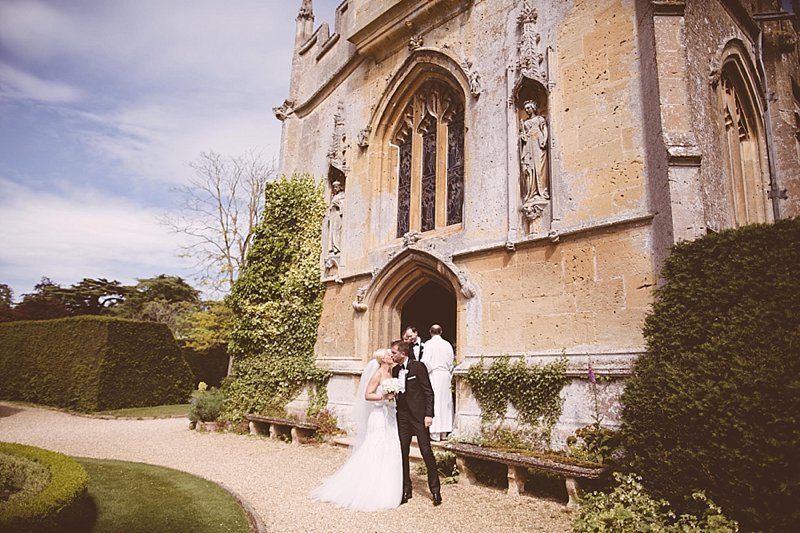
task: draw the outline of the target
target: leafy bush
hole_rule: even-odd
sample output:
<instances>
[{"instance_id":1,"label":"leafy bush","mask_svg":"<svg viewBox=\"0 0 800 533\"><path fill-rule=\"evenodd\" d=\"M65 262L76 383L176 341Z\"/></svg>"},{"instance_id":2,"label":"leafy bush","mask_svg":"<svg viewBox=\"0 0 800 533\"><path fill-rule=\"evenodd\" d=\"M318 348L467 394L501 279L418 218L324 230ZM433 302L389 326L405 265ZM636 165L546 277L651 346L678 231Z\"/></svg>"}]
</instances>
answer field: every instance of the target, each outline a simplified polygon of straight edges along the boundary
<instances>
[{"instance_id":1,"label":"leafy bush","mask_svg":"<svg viewBox=\"0 0 800 533\"><path fill-rule=\"evenodd\" d=\"M0 443L0 454L12 455L27 460L37 462L49 471L49 481L43 489L37 492L32 491L19 498L13 498L0 506L0 530L20 532L69 531L71 526L78 520L85 502L88 483L88 476L84 468L74 460L62 454L30 446L10 443Z\"/></svg>"},{"instance_id":2,"label":"leafy bush","mask_svg":"<svg viewBox=\"0 0 800 533\"><path fill-rule=\"evenodd\" d=\"M197 390L193 391L191 401L191 405L189 413L189 419L191 423L216 421L220 416L223 410L225 397L222 390L213 387L209 389L204 382L200 382Z\"/></svg>"},{"instance_id":3,"label":"leafy bush","mask_svg":"<svg viewBox=\"0 0 800 533\"><path fill-rule=\"evenodd\" d=\"M0 398L68 408L88 412L129 407L140 407L185 402L192 387L192 376L168 328L162 324L96 316L76 317L42 321L0 323Z\"/></svg>"},{"instance_id":4,"label":"leafy bush","mask_svg":"<svg viewBox=\"0 0 800 533\"><path fill-rule=\"evenodd\" d=\"M662 271L667 283L657 290L652 313L647 317L644 330L648 351L637 361L622 397L625 444L630 470L641 473L644 483L655 497L669 499L681 512L698 507L687 496L701 488L747 530L790 531L800 520L800 360L800 218L765 225L755 225L708 236L675 246Z\"/></svg>"},{"instance_id":5,"label":"leafy bush","mask_svg":"<svg viewBox=\"0 0 800 533\"><path fill-rule=\"evenodd\" d=\"M42 491L50 481L50 475L47 468L34 461L4 453L0 453L0 508L11 500L21 498L28 498Z\"/></svg>"},{"instance_id":6,"label":"leafy bush","mask_svg":"<svg viewBox=\"0 0 800 533\"><path fill-rule=\"evenodd\" d=\"M549 442L551 431L561 414L563 402L560 393L568 381L566 376L567 358L562 356L559 360L542 366L528 366L524 360L510 361L508 355L495 360L488 368L484 367L483 360L470 367L465 378L481 408L482 423L486 426L496 424L495 431L502 427L509 403L517 410L520 422L532 430L534 439L545 445Z\"/></svg>"},{"instance_id":7,"label":"leafy bush","mask_svg":"<svg viewBox=\"0 0 800 533\"><path fill-rule=\"evenodd\" d=\"M605 463L611 459L613 453L618 449L621 439L621 433L612 429L593 424L576 430L573 436L568 437L567 441L568 451L570 456L586 461L601 464Z\"/></svg>"},{"instance_id":8,"label":"leafy bush","mask_svg":"<svg viewBox=\"0 0 800 533\"><path fill-rule=\"evenodd\" d=\"M437 470L442 485L457 483L459 472L456 463L456 455L448 451L435 451L434 455L436 462ZM419 462L416 467L416 470L419 475L424 476L427 474L427 468L424 462Z\"/></svg>"},{"instance_id":9,"label":"leafy bush","mask_svg":"<svg viewBox=\"0 0 800 533\"><path fill-rule=\"evenodd\" d=\"M670 508L667 500L655 500L644 490L640 477L634 474L623 475L615 472L614 477L618 484L611 493L593 492L580 498L579 512L573 521L573 531L577 533L590 532L594 533L643 532L659 532L670 533L695 532L728 533L738 531L738 524L722 515L721 510L701 492L694 493L695 500L704 505L705 509L702 517L686 514L678 516Z\"/></svg>"},{"instance_id":10,"label":"leafy bush","mask_svg":"<svg viewBox=\"0 0 800 533\"><path fill-rule=\"evenodd\" d=\"M315 184L312 176L295 176L283 178L267 184L263 217L255 231L255 240L248 256L247 266L236 282L227 301L234 314L234 326L229 347L233 362L231 374L223 385L227 399L225 417L236 422L251 412L263 413L281 411L309 382L315 386L307 414L313 417L327 402L325 386L331 374L316 367L314 350L322 307L324 288L320 278L320 229L325 209L321 188Z\"/></svg>"}]
</instances>

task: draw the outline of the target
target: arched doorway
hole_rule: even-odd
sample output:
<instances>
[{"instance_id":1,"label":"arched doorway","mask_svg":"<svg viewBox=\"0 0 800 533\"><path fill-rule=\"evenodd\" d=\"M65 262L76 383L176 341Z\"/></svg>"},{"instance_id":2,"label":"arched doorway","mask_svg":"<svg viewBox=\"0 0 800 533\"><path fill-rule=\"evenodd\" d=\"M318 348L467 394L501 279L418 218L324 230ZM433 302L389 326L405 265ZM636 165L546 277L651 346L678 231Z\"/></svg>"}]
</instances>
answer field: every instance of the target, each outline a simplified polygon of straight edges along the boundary
<instances>
[{"instance_id":1,"label":"arched doorway","mask_svg":"<svg viewBox=\"0 0 800 533\"><path fill-rule=\"evenodd\" d=\"M453 291L434 281L429 281L415 291L413 295L404 302L401 308L401 327L408 325L414 325L418 328L420 336L424 342L430 337L429 329L432 324L440 324L443 329L442 337L447 340L455 347L457 337L456 332L456 297Z\"/></svg>"}]
</instances>

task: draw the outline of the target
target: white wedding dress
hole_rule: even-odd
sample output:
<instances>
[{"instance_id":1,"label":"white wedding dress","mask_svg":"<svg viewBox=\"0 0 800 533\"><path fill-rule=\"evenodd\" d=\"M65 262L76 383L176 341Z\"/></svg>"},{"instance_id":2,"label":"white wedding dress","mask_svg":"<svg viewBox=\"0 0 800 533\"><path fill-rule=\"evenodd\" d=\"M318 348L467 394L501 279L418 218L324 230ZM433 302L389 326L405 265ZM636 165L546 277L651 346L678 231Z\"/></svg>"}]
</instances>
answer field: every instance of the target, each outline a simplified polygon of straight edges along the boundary
<instances>
[{"instance_id":1,"label":"white wedding dress","mask_svg":"<svg viewBox=\"0 0 800 533\"><path fill-rule=\"evenodd\" d=\"M368 401L367 406L366 422L363 437L358 435L351 455L345 464L311 493L313 498L352 510L370 512L399 507L403 481L401 452L396 421L396 407L388 401ZM382 395L382 390L379 385L377 392Z\"/></svg>"}]
</instances>

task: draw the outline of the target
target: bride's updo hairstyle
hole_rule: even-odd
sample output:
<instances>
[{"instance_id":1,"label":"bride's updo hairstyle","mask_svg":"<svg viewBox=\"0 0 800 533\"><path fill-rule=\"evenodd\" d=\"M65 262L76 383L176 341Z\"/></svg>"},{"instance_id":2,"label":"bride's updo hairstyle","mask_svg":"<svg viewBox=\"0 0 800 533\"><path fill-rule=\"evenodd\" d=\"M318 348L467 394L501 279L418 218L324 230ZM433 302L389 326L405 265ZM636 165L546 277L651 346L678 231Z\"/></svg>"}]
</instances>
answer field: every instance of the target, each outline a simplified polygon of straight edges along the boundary
<instances>
[{"instance_id":1,"label":"bride's updo hairstyle","mask_svg":"<svg viewBox=\"0 0 800 533\"><path fill-rule=\"evenodd\" d=\"M382 358L391 350L385 349L387 348L383 348L377 350L373 352L372 358L376 360L379 364L382 362Z\"/></svg>"}]
</instances>

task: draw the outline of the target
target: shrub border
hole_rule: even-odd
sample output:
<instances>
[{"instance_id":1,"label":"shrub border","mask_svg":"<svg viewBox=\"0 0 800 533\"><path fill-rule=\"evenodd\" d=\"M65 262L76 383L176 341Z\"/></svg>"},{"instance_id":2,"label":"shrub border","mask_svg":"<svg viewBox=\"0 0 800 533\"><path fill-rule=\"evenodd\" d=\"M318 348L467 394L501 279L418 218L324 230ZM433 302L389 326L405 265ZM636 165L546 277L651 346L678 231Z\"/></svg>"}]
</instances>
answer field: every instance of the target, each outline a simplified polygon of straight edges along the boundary
<instances>
[{"instance_id":1,"label":"shrub border","mask_svg":"<svg viewBox=\"0 0 800 533\"><path fill-rule=\"evenodd\" d=\"M0 525L16 531L29 531L44 530L55 527L79 505L87 493L89 479L86 470L75 460L63 454L36 447L16 443L0 442L0 451L40 463L49 469L51 476L50 482L40 493L30 498L22 499L14 502L4 509L0 509Z\"/></svg>"}]
</instances>

